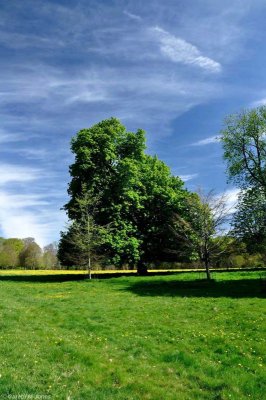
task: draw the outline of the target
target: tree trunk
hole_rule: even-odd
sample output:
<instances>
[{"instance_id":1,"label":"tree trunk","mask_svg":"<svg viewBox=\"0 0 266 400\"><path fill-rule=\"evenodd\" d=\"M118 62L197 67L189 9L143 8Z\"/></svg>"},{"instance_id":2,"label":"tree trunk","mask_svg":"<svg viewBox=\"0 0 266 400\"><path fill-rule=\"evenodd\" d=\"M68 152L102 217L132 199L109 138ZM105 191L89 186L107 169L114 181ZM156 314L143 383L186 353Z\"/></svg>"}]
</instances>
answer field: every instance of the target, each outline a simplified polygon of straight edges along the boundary
<instances>
[{"instance_id":1,"label":"tree trunk","mask_svg":"<svg viewBox=\"0 0 266 400\"><path fill-rule=\"evenodd\" d=\"M210 281L211 279L211 275L209 265L210 257L208 249L207 241L205 240L204 248L203 253L203 258L205 266L206 276L207 274L207 280Z\"/></svg>"},{"instance_id":2,"label":"tree trunk","mask_svg":"<svg viewBox=\"0 0 266 400\"><path fill-rule=\"evenodd\" d=\"M139 261L137 265L137 269L138 275L147 275L148 273L147 266L141 261Z\"/></svg>"},{"instance_id":3,"label":"tree trunk","mask_svg":"<svg viewBox=\"0 0 266 400\"><path fill-rule=\"evenodd\" d=\"M89 256L88 265L88 271L89 279L92 279L91 272L91 260Z\"/></svg>"},{"instance_id":4,"label":"tree trunk","mask_svg":"<svg viewBox=\"0 0 266 400\"><path fill-rule=\"evenodd\" d=\"M209 264L208 260L205 260L205 267L207 278L207 280L211 280L211 275L210 271Z\"/></svg>"}]
</instances>

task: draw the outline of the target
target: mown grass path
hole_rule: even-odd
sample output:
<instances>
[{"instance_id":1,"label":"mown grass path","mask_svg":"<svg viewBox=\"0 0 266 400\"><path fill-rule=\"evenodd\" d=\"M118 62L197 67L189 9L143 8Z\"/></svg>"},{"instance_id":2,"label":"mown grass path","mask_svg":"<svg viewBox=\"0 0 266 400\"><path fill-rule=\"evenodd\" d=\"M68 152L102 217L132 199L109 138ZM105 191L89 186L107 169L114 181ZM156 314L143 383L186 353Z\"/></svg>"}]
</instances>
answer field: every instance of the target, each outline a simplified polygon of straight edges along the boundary
<instances>
[{"instance_id":1,"label":"mown grass path","mask_svg":"<svg viewBox=\"0 0 266 400\"><path fill-rule=\"evenodd\" d=\"M33 399L41 395L43 399L97 399L101 400L110 399L192 400L197 399L264 399L266 391L265 376L266 325L265 321L266 307L265 290L262 286L259 272L236 273L215 273L216 282L209 284L202 279L204 275L190 273L169 276L125 277L89 281L72 278L68 281L35 275L0 276L0 399L26 395Z\"/></svg>"}]
</instances>

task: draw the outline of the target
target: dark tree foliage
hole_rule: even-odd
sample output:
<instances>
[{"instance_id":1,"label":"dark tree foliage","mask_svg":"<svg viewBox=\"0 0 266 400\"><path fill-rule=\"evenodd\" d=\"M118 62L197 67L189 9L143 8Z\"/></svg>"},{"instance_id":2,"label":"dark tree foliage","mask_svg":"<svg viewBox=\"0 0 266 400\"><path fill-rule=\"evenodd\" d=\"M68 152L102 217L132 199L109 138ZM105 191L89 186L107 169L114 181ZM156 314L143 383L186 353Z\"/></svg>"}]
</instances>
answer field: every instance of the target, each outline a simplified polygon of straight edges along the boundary
<instances>
[{"instance_id":1,"label":"dark tree foliage","mask_svg":"<svg viewBox=\"0 0 266 400\"><path fill-rule=\"evenodd\" d=\"M67 232L61 232L61 238L58 255L62 263L68 265L77 265L88 270L89 277L91 280L91 272L94 267L94 263L102 261L101 252L101 246L106 242L109 231L109 227L100 225L96 223L96 216L98 213L98 207L100 199L100 194L97 198L91 191L87 189L87 185L83 184L82 187L81 195L76 197L76 205L73 206L73 210L79 217L71 223Z\"/></svg>"},{"instance_id":2,"label":"dark tree foliage","mask_svg":"<svg viewBox=\"0 0 266 400\"><path fill-rule=\"evenodd\" d=\"M67 231L61 232L61 238L59 242L58 250L57 255L60 262L62 266L69 268L73 267L83 269L86 267L86 263L84 259L84 255L83 255L75 244L72 238L73 236L73 230L70 225Z\"/></svg>"}]
</instances>

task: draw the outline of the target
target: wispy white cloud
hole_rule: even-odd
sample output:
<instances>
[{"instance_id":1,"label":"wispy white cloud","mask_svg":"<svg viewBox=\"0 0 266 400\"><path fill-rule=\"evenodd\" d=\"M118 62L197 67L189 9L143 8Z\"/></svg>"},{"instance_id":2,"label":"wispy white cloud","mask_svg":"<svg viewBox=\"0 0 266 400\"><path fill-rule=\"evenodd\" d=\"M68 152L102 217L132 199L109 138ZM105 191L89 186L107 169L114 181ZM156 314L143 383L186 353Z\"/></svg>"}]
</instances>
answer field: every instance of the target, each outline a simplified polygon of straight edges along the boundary
<instances>
[{"instance_id":1,"label":"wispy white cloud","mask_svg":"<svg viewBox=\"0 0 266 400\"><path fill-rule=\"evenodd\" d=\"M49 200L48 202L46 198L45 200L42 195L32 194L33 193L25 194L15 194L9 193L9 192L2 189L0 189L0 208L5 209L9 208L8 209L10 210L26 208L27 207L44 206L49 204Z\"/></svg>"},{"instance_id":2,"label":"wispy white cloud","mask_svg":"<svg viewBox=\"0 0 266 400\"><path fill-rule=\"evenodd\" d=\"M264 98L262 98L251 103L250 106L252 107L256 107L265 106L266 104L266 97Z\"/></svg>"},{"instance_id":3,"label":"wispy white cloud","mask_svg":"<svg viewBox=\"0 0 266 400\"><path fill-rule=\"evenodd\" d=\"M226 191L225 193L228 199L228 205L231 206L235 206L238 200L238 197L240 193L240 189L234 188Z\"/></svg>"},{"instance_id":4,"label":"wispy white cloud","mask_svg":"<svg viewBox=\"0 0 266 400\"><path fill-rule=\"evenodd\" d=\"M26 167L9 164L0 164L0 168L1 172L0 177L0 185L4 185L8 183L16 182L18 183L27 182L39 179L42 175L41 170Z\"/></svg>"},{"instance_id":5,"label":"wispy white cloud","mask_svg":"<svg viewBox=\"0 0 266 400\"><path fill-rule=\"evenodd\" d=\"M60 228L62 229L66 220L64 213L55 208L51 209L49 201L44 199L40 196L30 194L20 195L14 195L0 189L0 222L1 230L5 237L15 237L22 238L29 237L34 237L39 245L43 246L53 241L56 237L58 238Z\"/></svg>"},{"instance_id":6,"label":"wispy white cloud","mask_svg":"<svg viewBox=\"0 0 266 400\"><path fill-rule=\"evenodd\" d=\"M198 173L193 173L195 174L187 174L181 175L179 176L181 180L183 180L185 182L189 181L197 177L198 177Z\"/></svg>"},{"instance_id":7,"label":"wispy white cloud","mask_svg":"<svg viewBox=\"0 0 266 400\"><path fill-rule=\"evenodd\" d=\"M214 73L220 72L222 68L220 63L208 57L202 55L199 49L195 46L181 38L175 36L157 26L150 29L155 33L159 41L161 53L174 62L197 66L207 71Z\"/></svg>"},{"instance_id":8,"label":"wispy white cloud","mask_svg":"<svg viewBox=\"0 0 266 400\"><path fill-rule=\"evenodd\" d=\"M58 40L41 36L30 34L27 35L23 34L8 32L4 31L0 31L0 43L11 48L16 49L24 49L29 47L43 49L55 49L58 47L64 47L65 43L61 40Z\"/></svg>"},{"instance_id":9,"label":"wispy white cloud","mask_svg":"<svg viewBox=\"0 0 266 400\"><path fill-rule=\"evenodd\" d=\"M26 148L18 147L20 148L12 149L11 148L10 153L13 153L21 155L24 159L33 160L42 160L46 161L51 158L54 154L50 151L49 152L47 148Z\"/></svg>"},{"instance_id":10,"label":"wispy white cloud","mask_svg":"<svg viewBox=\"0 0 266 400\"><path fill-rule=\"evenodd\" d=\"M234 213L236 211L236 207L238 202L238 198L240 193L240 189L236 188L232 188L232 189L225 190L224 192L220 193L218 193L216 197L218 198L222 198L225 200L226 204L226 208L228 215L230 215Z\"/></svg>"},{"instance_id":11,"label":"wispy white cloud","mask_svg":"<svg viewBox=\"0 0 266 400\"><path fill-rule=\"evenodd\" d=\"M5 164L0 164L1 175L0 176L0 226L2 233L5 237L17 237L22 238L30 236L35 238L38 243L42 246L52 241L57 237L58 238L60 227L61 230L66 219L64 212L59 212L60 205L56 206L59 200L63 201L61 194L50 190L48 191L43 189L40 193L37 193L40 180L46 176L46 172L42 170L19 165Z\"/></svg>"},{"instance_id":12,"label":"wispy white cloud","mask_svg":"<svg viewBox=\"0 0 266 400\"><path fill-rule=\"evenodd\" d=\"M214 143L219 143L219 136L211 136L193 143L190 145L195 146L203 146Z\"/></svg>"},{"instance_id":13,"label":"wispy white cloud","mask_svg":"<svg viewBox=\"0 0 266 400\"><path fill-rule=\"evenodd\" d=\"M98 89L89 89L82 90L82 87L80 91L81 92L78 92L66 100L66 104L77 103L79 102L84 103L86 103L107 102L109 97L109 96L104 90Z\"/></svg>"},{"instance_id":14,"label":"wispy white cloud","mask_svg":"<svg viewBox=\"0 0 266 400\"><path fill-rule=\"evenodd\" d=\"M159 71L153 66L148 70L144 66L114 69L106 67L97 68L92 67L80 70L78 74L72 74L59 68L51 67L43 64L34 69L29 65L24 65L23 69L17 69L15 75L12 70L0 80L3 95L2 104L7 104L18 101L23 104L38 104L38 109L42 112L37 120L34 113L24 120L18 120L16 125L30 127L31 131L40 130L44 125L53 129L56 125L60 126L62 115L64 119L67 111L71 112L71 118L68 123L76 129L82 127L82 117L86 122L86 126L95 121L113 115L125 121L132 121L152 130L156 127L155 134L164 136L168 129L164 121L169 121L187 111L196 105L201 104L219 95L219 85L215 83L185 76L176 71L171 72L171 77L165 70ZM80 110L76 114L74 107L82 106L89 103L94 105L92 113L88 108L80 118ZM2 121L9 120L10 116L3 116ZM102 106L95 108L96 104L100 102ZM15 125L16 118L10 122ZM58 114L53 114L56 108ZM46 115L43 121L43 111ZM77 128L74 127L77 120Z\"/></svg>"},{"instance_id":15,"label":"wispy white cloud","mask_svg":"<svg viewBox=\"0 0 266 400\"><path fill-rule=\"evenodd\" d=\"M138 15L132 13L126 10L124 10L123 13L128 17L131 19L139 22L142 21L142 17L141 17Z\"/></svg>"},{"instance_id":16,"label":"wispy white cloud","mask_svg":"<svg viewBox=\"0 0 266 400\"><path fill-rule=\"evenodd\" d=\"M16 133L12 133L4 130L2 129L0 129L0 144L9 143L26 140L25 136L21 134Z\"/></svg>"},{"instance_id":17,"label":"wispy white cloud","mask_svg":"<svg viewBox=\"0 0 266 400\"><path fill-rule=\"evenodd\" d=\"M62 228L67 218L63 212L59 212L59 205L57 208L54 201L56 194L51 191L48 196L46 190L39 194L34 193L35 187L29 183L41 179L42 175L41 171L33 169L9 165L0 165L2 172L0 176L0 226L2 233L5 237L15 237L22 238L30 236L35 238L38 244L42 246L58 238L60 228ZM23 187L25 193L18 194ZM14 184L20 184L20 190Z\"/></svg>"},{"instance_id":18,"label":"wispy white cloud","mask_svg":"<svg viewBox=\"0 0 266 400\"><path fill-rule=\"evenodd\" d=\"M6 72L0 79L1 87L0 97L2 98L2 103L7 104L14 101L15 103L20 97L20 102L36 102L36 100L49 103L53 100L52 108L56 104L60 107L59 99L63 100L63 104L71 103L77 101L84 101L89 102L94 101L105 100L104 88L102 89L100 74L93 71L87 72L86 70L76 75L64 73L61 68L52 68L47 65L39 65L38 68L34 68L30 65L24 65L23 68L16 68L15 76L13 71Z\"/></svg>"}]
</instances>

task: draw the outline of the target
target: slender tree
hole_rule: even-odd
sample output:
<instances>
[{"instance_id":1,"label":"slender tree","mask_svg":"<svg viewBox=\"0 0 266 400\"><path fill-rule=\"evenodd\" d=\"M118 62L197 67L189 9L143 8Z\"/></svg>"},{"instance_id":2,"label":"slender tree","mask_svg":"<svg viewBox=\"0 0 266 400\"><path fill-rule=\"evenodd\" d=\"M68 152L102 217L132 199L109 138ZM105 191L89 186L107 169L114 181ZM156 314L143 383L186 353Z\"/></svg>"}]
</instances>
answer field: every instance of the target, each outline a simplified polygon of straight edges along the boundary
<instances>
[{"instance_id":1,"label":"slender tree","mask_svg":"<svg viewBox=\"0 0 266 400\"><path fill-rule=\"evenodd\" d=\"M229 210L227 204L227 199L225 195L217 197L212 190L206 194L200 190L198 194L194 194L186 198L187 209L186 212L186 218L176 213L172 229L177 239L183 243L183 247L180 251L190 254L191 259L199 259L204 265L206 272L207 279L211 280L210 264L213 258L225 250L222 244L224 242L225 234L225 224L228 220Z\"/></svg>"},{"instance_id":2,"label":"slender tree","mask_svg":"<svg viewBox=\"0 0 266 400\"><path fill-rule=\"evenodd\" d=\"M83 183L82 188L81 195L76 197L75 203L72 207L72 212L80 216L70 224L67 233L62 233L60 242L58 256L62 255L62 262L66 256L64 249L70 247L71 253L67 255L73 263L78 263L79 265L87 268L89 279L91 279L91 272L93 268L92 260L99 260L99 247L104 244L108 233L108 227L97 224L95 218L98 211L98 207L100 199L100 195L97 196L87 189L86 185Z\"/></svg>"}]
</instances>

